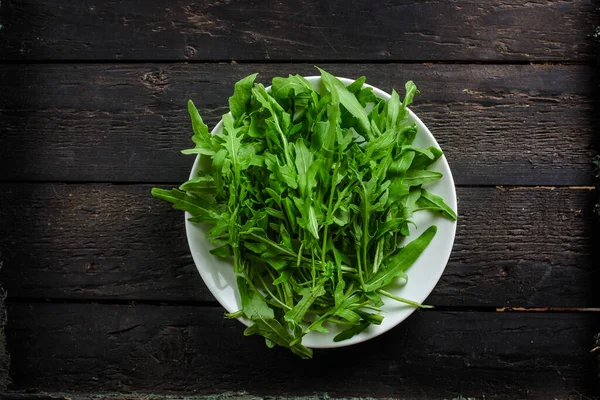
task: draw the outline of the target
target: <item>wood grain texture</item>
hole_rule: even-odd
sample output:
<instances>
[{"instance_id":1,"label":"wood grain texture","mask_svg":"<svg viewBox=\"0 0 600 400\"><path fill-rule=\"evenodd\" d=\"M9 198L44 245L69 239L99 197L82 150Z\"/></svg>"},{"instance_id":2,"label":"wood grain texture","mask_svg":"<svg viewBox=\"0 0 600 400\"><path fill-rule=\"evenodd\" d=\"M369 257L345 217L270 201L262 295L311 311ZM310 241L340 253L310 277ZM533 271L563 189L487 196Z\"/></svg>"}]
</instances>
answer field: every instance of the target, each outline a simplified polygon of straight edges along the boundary
<instances>
[{"instance_id":1,"label":"wood grain texture","mask_svg":"<svg viewBox=\"0 0 600 400\"><path fill-rule=\"evenodd\" d=\"M597 23L593 0L557 1L498 0L483 2L473 0L385 1L375 3L365 0L319 2L306 0L262 3L237 3L229 1L171 1L159 0L115 2L106 0L72 1L9 0L3 2L0 12L0 21L3 25L0 46L3 50L0 60L62 60L67 59L122 60L290 60L568 60L586 61L593 59L594 52L589 36Z\"/></svg>"},{"instance_id":2,"label":"wood grain texture","mask_svg":"<svg viewBox=\"0 0 600 400\"><path fill-rule=\"evenodd\" d=\"M66 184L1 184L0 190L0 249L3 265L0 277L11 298L48 298L102 300L119 299L145 301L214 301L196 270L187 246L182 213L171 209L169 204L150 197L150 185ZM600 305L600 300L590 283L598 278L596 233L590 225L594 192L588 189L512 188L459 188L459 222L454 249L445 273L427 302L439 306L591 307Z\"/></svg>"},{"instance_id":3,"label":"wood grain texture","mask_svg":"<svg viewBox=\"0 0 600 400\"><path fill-rule=\"evenodd\" d=\"M272 76L293 73L312 75L316 72L312 65L270 64L235 65L213 64L70 65L0 65L0 80L3 94L0 99L0 180L57 181L181 182L187 178L194 158L180 154L180 150L191 146L191 131L186 110L186 99L193 98L209 126L213 126L228 109L227 98L231 95L234 81L255 71L261 72L261 81L268 82ZM594 151L594 131L600 128L592 67L571 65L506 66L418 64L403 65L336 64L323 66L337 75L349 77L368 76L371 84L389 91L394 87L402 90L405 80L413 79L422 92L412 107L434 134L445 151L457 183L471 185L585 185L591 183L589 160Z\"/></svg>"},{"instance_id":4,"label":"wood grain texture","mask_svg":"<svg viewBox=\"0 0 600 400\"><path fill-rule=\"evenodd\" d=\"M594 315L541 313L524 315L514 313L418 312L393 330L368 342L342 349L316 350L314 360L301 360L284 349L267 349L260 337L243 337L243 327L239 322L224 319L221 308L174 306L137 306L73 304L12 304L9 308L8 339L13 358L12 369L13 389L63 390L93 392L130 391L167 393L172 392L201 394L243 390L256 395L304 395L326 392L333 396L362 396L431 399L451 398L460 395L491 399L522 398L535 399L564 398L577 393L590 397L598 394L593 359L589 352L596 323Z\"/></svg>"},{"instance_id":5,"label":"wood grain texture","mask_svg":"<svg viewBox=\"0 0 600 400\"><path fill-rule=\"evenodd\" d=\"M111 393L104 393L100 394L92 393L32 393L16 392L0 392L0 398L3 400L271 400L272 396L258 396L242 392L227 392L215 395L193 395L169 394ZM293 396L277 397L278 400L329 400L331 397L326 393L307 396ZM376 400L375 398L369 397L362 397L354 398L335 398L341 400ZM393 398L383 399L384 400L397 400ZM457 397L455 400L462 400Z\"/></svg>"},{"instance_id":6,"label":"wood grain texture","mask_svg":"<svg viewBox=\"0 0 600 400\"><path fill-rule=\"evenodd\" d=\"M166 394L112 393L97 394L93 393L26 393L25 392L0 392L0 398L3 400L270 400L271 396L259 396L248 394L244 392L228 392L215 395L188 395ZM277 397L278 400L330 400L330 396L326 393L316 395L304 396ZM359 398L339 398L339 400L375 400L375 398L369 397L363 397ZM381 400L397 400L391 398ZM457 398L455 400L462 400Z\"/></svg>"}]
</instances>

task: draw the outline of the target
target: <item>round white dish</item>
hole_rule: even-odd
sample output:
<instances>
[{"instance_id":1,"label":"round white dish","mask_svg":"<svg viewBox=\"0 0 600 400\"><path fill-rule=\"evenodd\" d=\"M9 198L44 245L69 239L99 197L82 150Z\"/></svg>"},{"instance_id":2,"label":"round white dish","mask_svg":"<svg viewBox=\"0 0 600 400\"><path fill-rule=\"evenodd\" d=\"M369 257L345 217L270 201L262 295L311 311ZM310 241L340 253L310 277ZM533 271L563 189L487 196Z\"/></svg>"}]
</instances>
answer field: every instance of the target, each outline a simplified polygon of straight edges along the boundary
<instances>
[{"instance_id":1,"label":"round white dish","mask_svg":"<svg viewBox=\"0 0 600 400\"><path fill-rule=\"evenodd\" d=\"M446 266L454 243L456 223L426 211L415 213L413 220L418 228L411 227L411 235L405 239L405 243L412 241L431 225L437 225L438 231L430 244L408 271L409 279L405 286L391 285L385 289L395 295L423 303L438 282ZM216 257L208 252L213 246L204 236L209 227L189 222L190 213L185 212L185 223L188 242L195 265L208 288L221 305L229 312L239 311L241 305L232 264ZM312 348L329 348L346 346L362 342L386 332L397 325L414 312L415 308L383 297L385 304L383 308L385 318L380 326L372 325L366 330L348 340L334 343L333 338L340 331L332 327L328 333L311 332L303 338L303 345ZM423 186L436 195L442 196L450 207L456 211L457 207L456 193L453 178L446 159L443 155L430 169L443 173L443 178L435 183ZM418 147L439 146L431 132L413 112L409 110L409 120L417 124L418 130L414 145ZM317 91L321 90L321 76L305 77ZM373 88L373 92L376 96L386 100L391 97L388 93L369 85L365 85ZM197 156L189 178L195 177L200 168L200 156ZM212 134L222 129L222 120L213 129ZM347 86L354 80L337 77ZM239 320L246 325L250 325L250 321L240 318Z\"/></svg>"}]
</instances>

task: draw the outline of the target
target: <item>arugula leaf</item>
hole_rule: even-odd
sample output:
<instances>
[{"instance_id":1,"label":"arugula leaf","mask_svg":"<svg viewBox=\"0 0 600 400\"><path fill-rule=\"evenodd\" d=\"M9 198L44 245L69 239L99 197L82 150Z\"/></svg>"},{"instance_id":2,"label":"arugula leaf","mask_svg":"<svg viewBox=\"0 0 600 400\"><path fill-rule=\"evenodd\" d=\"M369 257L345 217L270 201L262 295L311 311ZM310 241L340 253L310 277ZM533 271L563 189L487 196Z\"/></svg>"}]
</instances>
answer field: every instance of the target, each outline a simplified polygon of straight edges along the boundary
<instances>
[{"instance_id":1,"label":"arugula leaf","mask_svg":"<svg viewBox=\"0 0 600 400\"><path fill-rule=\"evenodd\" d=\"M207 192L211 192L215 187L214 178L211 176L199 176L191 179L182 184L179 188L182 191L202 193L203 194Z\"/></svg>"},{"instance_id":2,"label":"arugula leaf","mask_svg":"<svg viewBox=\"0 0 600 400\"><path fill-rule=\"evenodd\" d=\"M388 171L388 173L402 175L406 173L411 166L415 157L415 152L411 151L406 151L401 154L401 156L392 162Z\"/></svg>"},{"instance_id":3,"label":"arugula leaf","mask_svg":"<svg viewBox=\"0 0 600 400\"><path fill-rule=\"evenodd\" d=\"M400 113L400 106L401 104L397 92L393 89L391 97L386 105L387 107L387 112L386 119L388 128L392 128L396 127Z\"/></svg>"},{"instance_id":4,"label":"arugula leaf","mask_svg":"<svg viewBox=\"0 0 600 400\"><path fill-rule=\"evenodd\" d=\"M331 95L333 103L341 103L352 115L358 119L363 129L368 135L371 133L370 124L367 114L364 108L353 94L349 92L342 82L327 72L317 67L321 73L321 76L325 86Z\"/></svg>"},{"instance_id":5,"label":"arugula leaf","mask_svg":"<svg viewBox=\"0 0 600 400\"><path fill-rule=\"evenodd\" d=\"M225 244L223 245L210 250L209 252L214 255L221 258L227 258L232 256L233 252L232 248L229 244Z\"/></svg>"},{"instance_id":6,"label":"arugula leaf","mask_svg":"<svg viewBox=\"0 0 600 400\"><path fill-rule=\"evenodd\" d=\"M383 266L378 273L365 282L364 289L367 292L373 292L391 283L397 276L402 276L407 269L414 263L429 244L437 232L437 226L431 226L416 239L411 242L405 247L401 249L394 255L385 261Z\"/></svg>"},{"instance_id":7,"label":"arugula leaf","mask_svg":"<svg viewBox=\"0 0 600 400\"><path fill-rule=\"evenodd\" d=\"M434 182L442 178L443 174L438 172L426 170L408 170L403 180L403 183L410 186L415 186Z\"/></svg>"},{"instance_id":8,"label":"arugula leaf","mask_svg":"<svg viewBox=\"0 0 600 400\"><path fill-rule=\"evenodd\" d=\"M313 91L311 84L303 77L299 75L289 75L289 78L285 78L277 77L273 78L272 83L271 93L274 98L279 99L287 98L292 90L296 96L303 93L309 93Z\"/></svg>"},{"instance_id":9,"label":"arugula leaf","mask_svg":"<svg viewBox=\"0 0 600 400\"><path fill-rule=\"evenodd\" d=\"M418 91L416 86L413 81L410 81L406 82L405 87L406 93L403 101L401 107L402 111L404 111L408 105L412 104L415 95L419 94L420 92Z\"/></svg>"},{"instance_id":10,"label":"arugula leaf","mask_svg":"<svg viewBox=\"0 0 600 400\"><path fill-rule=\"evenodd\" d=\"M314 288L305 288L300 291L302 298L293 308L284 315L284 320L289 323L298 324L303 320L306 313L310 307L318 297L325 295L326 291L324 287L324 281L322 281Z\"/></svg>"},{"instance_id":11,"label":"arugula leaf","mask_svg":"<svg viewBox=\"0 0 600 400\"><path fill-rule=\"evenodd\" d=\"M410 167L410 168L415 170L427 168L428 167L435 162L442 156L443 156L443 152L439 149L433 146L426 149L420 149L420 153L416 154L415 153L415 157Z\"/></svg>"},{"instance_id":12,"label":"arugula leaf","mask_svg":"<svg viewBox=\"0 0 600 400\"><path fill-rule=\"evenodd\" d=\"M166 190L157 188L153 188L151 194L158 198L169 202L173 204L173 208L188 212L195 216L200 216L208 222L213 222L221 217L217 209L211 204L202 199L187 194L177 189Z\"/></svg>"},{"instance_id":13,"label":"arugula leaf","mask_svg":"<svg viewBox=\"0 0 600 400\"><path fill-rule=\"evenodd\" d=\"M341 332L337 335L334 337L333 341L336 342L347 340L362 332L368 328L371 324L368 322L363 322L358 325L354 326L353 326Z\"/></svg>"},{"instance_id":14,"label":"arugula leaf","mask_svg":"<svg viewBox=\"0 0 600 400\"><path fill-rule=\"evenodd\" d=\"M357 78L353 83L348 86L347 85L347 89L350 93L355 94L361 90L366 81L366 77L364 76L360 76L362 77Z\"/></svg>"},{"instance_id":15,"label":"arugula leaf","mask_svg":"<svg viewBox=\"0 0 600 400\"><path fill-rule=\"evenodd\" d=\"M417 200L416 205L423 209L433 211L437 211L441 212L443 216L453 221L456 221L457 217L456 213L445 202L442 197L435 195L424 189L421 189L421 197Z\"/></svg>"},{"instance_id":16,"label":"arugula leaf","mask_svg":"<svg viewBox=\"0 0 600 400\"><path fill-rule=\"evenodd\" d=\"M204 123L199 113L192 100L188 100L188 110L192 123L193 132L192 141L196 144L195 148L181 151L184 154L203 154L211 156L215 154L214 145L213 147L212 137L208 130L208 128Z\"/></svg>"},{"instance_id":17,"label":"arugula leaf","mask_svg":"<svg viewBox=\"0 0 600 400\"><path fill-rule=\"evenodd\" d=\"M243 115L246 111L251 100L251 92L256 78L258 74L256 73L248 76L235 83L234 90L234 94L229 99L229 104L231 113L234 118L238 118Z\"/></svg>"},{"instance_id":18,"label":"arugula leaf","mask_svg":"<svg viewBox=\"0 0 600 400\"><path fill-rule=\"evenodd\" d=\"M287 329L283 327L281 323L275 319L256 320L253 325L249 327L244 331L244 335L248 336L256 334L260 335L266 338L276 344L290 349L293 352L303 358L312 358L312 350L303 346L299 343L289 345L294 341L294 337L289 333Z\"/></svg>"}]
</instances>

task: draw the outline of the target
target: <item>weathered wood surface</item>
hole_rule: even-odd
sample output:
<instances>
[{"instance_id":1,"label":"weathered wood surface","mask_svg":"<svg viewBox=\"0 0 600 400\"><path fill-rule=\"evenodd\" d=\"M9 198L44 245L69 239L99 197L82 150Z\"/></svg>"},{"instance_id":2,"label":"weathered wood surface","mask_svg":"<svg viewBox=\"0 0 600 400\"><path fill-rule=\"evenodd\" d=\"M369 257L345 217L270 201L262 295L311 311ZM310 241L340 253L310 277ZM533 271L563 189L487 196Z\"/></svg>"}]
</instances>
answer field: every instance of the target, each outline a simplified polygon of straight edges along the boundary
<instances>
[{"instance_id":1,"label":"weathered wood surface","mask_svg":"<svg viewBox=\"0 0 600 400\"><path fill-rule=\"evenodd\" d=\"M125 60L409 60L592 60L594 52L589 34L594 30L596 19L593 0L557 1L498 0L485 2L473 0L389 1L375 2L364 0L322 2L303 0L263 3L240 3L228 1L173 1L157 0L117 2L102 0L76 2L65 0L44 1L36 0L3 0L0 18L3 27L0 37L0 60L62 60L66 59Z\"/></svg>"},{"instance_id":2,"label":"weathered wood surface","mask_svg":"<svg viewBox=\"0 0 600 400\"><path fill-rule=\"evenodd\" d=\"M153 394L133 393L129 394L125 393L107 393L99 394L91 393L87 394L83 393L38 393L14 392L10 392L0 393L1 400L272 400L273 396L260 396L252 395L242 391L234 393L228 392L216 395L203 395ZM323 393L318 395L302 396L293 396L287 397L277 396L277 400L331 400L327 393ZM339 400L376 400L375 398L369 397L358 398L353 397L351 398L342 398ZM470 400L458 397L452 400ZM397 400L394 399L378 398L382 400Z\"/></svg>"},{"instance_id":3,"label":"weathered wood surface","mask_svg":"<svg viewBox=\"0 0 600 400\"><path fill-rule=\"evenodd\" d=\"M227 109L234 82L248 74L259 71L263 82L268 82L272 76L291 73L316 74L311 64L270 64L234 65L227 64L53 65L0 65L0 81L3 87L0 99L0 157L2 161L0 180L57 181L181 182L187 178L193 159L178 152L191 145L191 131L186 110L187 98L193 98L209 125L213 126ZM335 74L349 77L368 76L370 83L383 89L402 88L406 80L413 79L422 91L413 108L435 135L446 153L457 183L472 185L583 185L591 183L589 160L593 152L594 132L600 128L592 67L572 65L505 66L418 64L403 65L393 64L322 65Z\"/></svg>"},{"instance_id":4,"label":"weathered wood surface","mask_svg":"<svg viewBox=\"0 0 600 400\"><path fill-rule=\"evenodd\" d=\"M597 59L590 35L600 22L593 0L556 1L528 0L329 1L252 2L212 1L4 0L0 8L0 138L0 282L9 292L8 342L14 393L0 399L26 400L31 392L50 391L35 400L109 398L113 400L157 398L134 392L195 396L243 390L261 396L315 395L392 397L396 399L452 399L461 395L483 399L576 399L600 397L594 357L589 352L597 332L600 298L591 283L599 281L600 233L592 223L591 209L595 196L586 185L591 185L589 159L598 143L594 136L600 128L598 84L592 62ZM187 178L193 159L178 152L191 144L185 102L192 97L210 126L225 112L234 81L256 71L263 81L290 73L315 75L315 63L342 77L368 76L370 83L389 91L412 78L422 91L413 109L428 125L447 154L458 188L460 218L455 247L445 274L428 300L438 310L416 313L393 331L366 343L341 350L317 351L313 361L301 361L283 349L267 350L259 337L244 338L239 322L226 320L200 279L188 251L181 213L148 195L153 184L177 183ZM497 307L563 307L571 312L481 312ZM267 400L263 398L218 397L213 400ZM129 395L92 395L106 392L134 393ZM589 312L572 312L576 307L588 307Z\"/></svg>"},{"instance_id":5,"label":"weathered wood surface","mask_svg":"<svg viewBox=\"0 0 600 400\"><path fill-rule=\"evenodd\" d=\"M168 301L214 301L195 268L188 249L183 222L183 213L171 209L169 204L150 197L151 185L67 184L0 184L0 249L3 265L0 275L10 298L113 299ZM585 307L600 306L600 300L590 283L598 277L596 234L589 223L595 194L591 189L546 188L458 188L459 206L459 222L454 249L445 273L428 302L440 306L480 306Z\"/></svg>"},{"instance_id":6,"label":"weathered wood surface","mask_svg":"<svg viewBox=\"0 0 600 400\"><path fill-rule=\"evenodd\" d=\"M107 393L99 394L91 393L87 394L83 393L36 393L16 392L11 392L0 393L1 400L273 400L272 396L258 396L249 394L245 392L228 392L215 395L201 395L153 394L133 393L129 394L125 393ZM331 400L327 393L307 396L293 396L287 397L278 396L276 400ZM351 398L343 398L339 400L376 400L375 398L369 397L358 398L353 397ZM451 400L471 400L460 396ZM394 399L378 398L382 400L398 400Z\"/></svg>"},{"instance_id":7,"label":"weathered wood surface","mask_svg":"<svg viewBox=\"0 0 600 400\"><path fill-rule=\"evenodd\" d=\"M518 313L438 312L418 312L392 331L366 343L342 349L316 350L314 360L301 360L284 349L267 349L260 337L243 337L243 327L239 322L224 319L221 308L174 306L144 306L24 303L10 305L8 338L12 354L13 389L36 388L48 391L99 392L117 391L207 393L244 390L257 395L303 395L326 392L333 396L388 396L401 399L431 399L452 398L460 394L489 399L524 398L534 399L563 398L577 394L592 396L598 394L593 358L589 353L597 320L594 315L584 314L529 313L525 315Z\"/></svg>"}]
</instances>

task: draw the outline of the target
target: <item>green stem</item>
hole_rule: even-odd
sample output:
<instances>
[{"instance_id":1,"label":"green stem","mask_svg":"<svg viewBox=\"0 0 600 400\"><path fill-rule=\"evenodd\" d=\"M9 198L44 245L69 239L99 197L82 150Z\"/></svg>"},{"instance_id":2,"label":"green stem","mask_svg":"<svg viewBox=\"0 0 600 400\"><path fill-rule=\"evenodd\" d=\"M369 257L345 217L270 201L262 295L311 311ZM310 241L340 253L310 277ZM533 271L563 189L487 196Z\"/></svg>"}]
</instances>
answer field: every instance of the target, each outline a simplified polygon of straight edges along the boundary
<instances>
[{"instance_id":1,"label":"green stem","mask_svg":"<svg viewBox=\"0 0 600 400\"><path fill-rule=\"evenodd\" d=\"M323 266L323 270L325 270L325 256L327 249L328 232L330 215L332 211L334 194L337 183L336 184L337 174L339 169L339 165L341 161L341 155L339 150L338 153L338 158L333 172L329 198L328 207L325 220L325 224L323 236L324 236L323 241L322 249L321 260Z\"/></svg>"},{"instance_id":2,"label":"green stem","mask_svg":"<svg viewBox=\"0 0 600 400\"><path fill-rule=\"evenodd\" d=\"M316 268L314 256L314 250L315 249L311 248L312 268L312 277L313 283L312 281L313 291L316 286Z\"/></svg>"},{"instance_id":3,"label":"green stem","mask_svg":"<svg viewBox=\"0 0 600 400\"><path fill-rule=\"evenodd\" d=\"M361 264L360 251L360 249L358 245L356 245L357 260L358 268L358 273L359 281L361 285L362 288L364 288L364 281L363 272L363 268Z\"/></svg>"},{"instance_id":4,"label":"green stem","mask_svg":"<svg viewBox=\"0 0 600 400\"><path fill-rule=\"evenodd\" d=\"M273 288L274 286L276 290L278 295L280 298L285 297L283 291L282 293L281 285L273 285ZM276 278L270 268L266 268L273 282L277 279Z\"/></svg>"},{"instance_id":5,"label":"green stem","mask_svg":"<svg viewBox=\"0 0 600 400\"><path fill-rule=\"evenodd\" d=\"M302 257L302 253L304 245L304 244L305 243L301 242L298 253L297 258L297 267L299 267L301 263Z\"/></svg>"},{"instance_id":6,"label":"green stem","mask_svg":"<svg viewBox=\"0 0 600 400\"><path fill-rule=\"evenodd\" d=\"M394 300L413 306L419 308L425 308L429 309L434 308L433 306L425 305L423 305L417 302L410 300L397 296L394 295L382 289L380 289L376 291L379 293L379 294Z\"/></svg>"},{"instance_id":7,"label":"green stem","mask_svg":"<svg viewBox=\"0 0 600 400\"><path fill-rule=\"evenodd\" d=\"M297 254L281 246L275 242L265 237L249 232L251 233L242 233L242 236L247 236L268 245L273 248L287 256L297 259L301 253ZM305 257L301 257L301 260L305 262L311 262L311 260Z\"/></svg>"},{"instance_id":8,"label":"green stem","mask_svg":"<svg viewBox=\"0 0 600 400\"><path fill-rule=\"evenodd\" d=\"M276 296L271 292L261 275L259 274L258 276L263 286L263 287L271 297L276 302L282 307L288 310L292 310L290 309L293 308L284 303ZM268 301L266 298L264 299Z\"/></svg>"},{"instance_id":9,"label":"green stem","mask_svg":"<svg viewBox=\"0 0 600 400\"><path fill-rule=\"evenodd\" d=\"M369 239L368 240L369 217L368 202L366 194L363 200L365 204L364 205L363 223L364 227L363 226L362 248L362 252L363 268L366 274L368 273L367 266L368 265L367 260L367 251Z\"/></svg>"},{"instance_id":10,"label":"green stem","mask_svg":"<svg viewBox=\"0 0 600 400\"><path fill-rule=\"evenodd\" d=\"M377 244L376 251L373 264L373 275L377 273L381 264L384 258L379 256L383 254L383 249L385 242L385 238L381 238L378 242Z\"/></svg>"},{"instance_id":11,"label":"green stem","mask_svg":"<svg viewBox=\"0 0 600 400\"><path fill-rule=\"evenodd\" d=\"M253 291L259 295L264 301L271 305L275 307L280 307L281 305L266 298L263 293L259 291L249 278L245 280L247 281L247 283ZM287 306L283 305L286 309L287 309Z\"/></svg>"},{"instance_id":12,"label":"green stem","mask_svg":"<svg viewBox=\"0 0 600 400\"><path fill-rule=\"evenodd\" d=\"M358 324L350 322L335 318L327 318L327 321L340 325L350 326L354 326Z\"/></svg>"},{"instance_id":13,"label":"green stem","mask_svg":"<svg viewBox=\"0 0 600 400\"><path fill-rule=\"evenodd\" d=\"M230 218L229 227L229 239L231 244L232 244L234 264L234 273L238 274L242 273L240 264L241 254L238 243L239 243L238 237L237 222L238 206L233 211Z\"/></svg>"}]
</instances>

